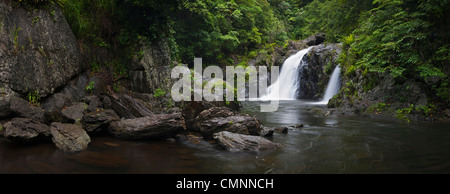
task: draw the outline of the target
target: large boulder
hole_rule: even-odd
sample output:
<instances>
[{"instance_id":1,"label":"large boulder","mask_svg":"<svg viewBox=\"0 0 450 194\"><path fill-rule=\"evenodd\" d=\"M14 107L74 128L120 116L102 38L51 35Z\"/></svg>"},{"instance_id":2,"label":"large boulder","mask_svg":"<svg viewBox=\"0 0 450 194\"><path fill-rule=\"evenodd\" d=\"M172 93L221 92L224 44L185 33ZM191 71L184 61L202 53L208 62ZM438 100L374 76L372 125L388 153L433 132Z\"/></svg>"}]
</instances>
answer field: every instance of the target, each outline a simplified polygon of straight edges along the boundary
<instances>
[{"instance_id":1,"label":"large boulder","mask_svg":"<svg viewBox=\"0 0 450 194\"><path fill-rule=\"evenodd\" d=\"M280 144L274 143L264 138L259 136L255 136L245 135L233 133L226 131L222 131L214 134L214 140L215 138L220 145L227 150L233 152L254 151L258 152L259 151L270 151L277 150L282 145Z\"/></svg>"},{"instance_id":2,"label":"large boulder","mask_svg":"<svg viewBox=\"0 0 450 194\"><path fill-rule=\"evenodd\" d=\"M185 124L184 119L180 113L176 113L174 114L164 114L147 117L117 121L110 124L109 129L110 133L119 138L132 140L153 139L160 139L174 137L178 134L185 131Z\"/></svg>"},{"instance_id":3,"label":"large boulder","mask_svg":"<svg viewBox=\"0 0 450 194\"><path fill-rule=\"evenodd\" d=\"M302 99L317 100L321 99L326 89L329 80L334 69L338 65L337 61L337 57L341 51L341 44L333 44L321 44L317 46L313 46L310 50L309 53L304 56L302 63L305 63L299 71L299 91L297 98Z\"/></svg>"},{"instance_id":4,"label":"large boulder","mask_svg":"<svg viewBox=\"0 0 450 194\"><path fill-rule=\"evenodd\" d=\"M45 122L44 115L44 110L39 107L30 104L30 103L23 99L16 97L12 97L10 101L10 111L16 115L16 116L28 118L36 120L40 122Z\"/></svg>"},{"instance_id":5,"label":"large boulder","mask_svg":"<svg viewBox=\"0 0 450 194\"><path fill-rule=\"evenodd\" d=\"M323 33L319 33L312 35L306 39L304 40L305 44L307 44L309 46L313 46L321 44L326 41L326 35Z\"/></svg>"},{"instance_id":6,"label":"large boulder","mask_svg":"<svg viewBox=\"0 0 450 194\"><path fill-rule=\"evenodd\" d=\"M4 124L4 137L14 141L25 142L36 142L42 140L50 139L50 127L46 125L32 119L26 118L15 118L8 122Z\"/></svg>"},{"instance_id":7,"label":"large boulder","mask_svg":"<svg viewBox=\"0 0 450 194\"><path fill-rule=\"evenodd\" d=\"M72 123L79 121L82 119L85 112L87 108L87 104L86 104L82 102L71 106L61 111L63 116L72 120Z\"/></svg>"},{"instance_id":8,"label":"large boulder","mask_svg":"<svg viewBox=\"0 0 450 194\"><path fill-rule=\"evenodd\" d=\"M260 135L261 127L260 122L256 118L246 114L242 114L236 113L230 109L225 107L214 107L207 110L201 112L195 120L194 129L200 132L204 138L208 139L212 139L214 133L222 131L227 131L235 133L251 135Z\"/></svg>"},{"instance_id":9,"label":"large boulder","mask_svg":"<svg viewBox=\"0 0 450 194\"><path fill-rule=\"evenodd\" d=\"M98 110L100 111L96 111L85 114L81 120L84 129L88 132L99 132L104 129L106 129L109 127L110 123L115 121L119 121L120 119L117 115L113 110Z\"/></svg>"},{"instance_id":10,"label":"large boulder","mask_svg":"<svg viewBox=\"0 0 450 194\"><path fill-rule=\"evenodd\" d=\"M80 51L74 35L66 20L61 8L55 5L49 5L48 8L39 8L27 10L21 7L14 7L6 1L0 1L0 88L5 88L6 92L14 91L24 96L32 92L37 91L39 96L42 98L54 93L57 89L67 84L70 79L81 72L84 68Z\"/></svg>"},{"instance_id":11,"label":"large boulder","mask_svg":"<svg viewBox=\"0 0 450 194\"><path fill-rule=\"evenodd\" d=\"M74 152L79 152L87 149L88 145L91 140L86 132L80 125L68 124L58 123L56 122L51 124L50 130L52 135L52 140L57 147L65 152L73 153Z\"/></svg>"}]
</instances>

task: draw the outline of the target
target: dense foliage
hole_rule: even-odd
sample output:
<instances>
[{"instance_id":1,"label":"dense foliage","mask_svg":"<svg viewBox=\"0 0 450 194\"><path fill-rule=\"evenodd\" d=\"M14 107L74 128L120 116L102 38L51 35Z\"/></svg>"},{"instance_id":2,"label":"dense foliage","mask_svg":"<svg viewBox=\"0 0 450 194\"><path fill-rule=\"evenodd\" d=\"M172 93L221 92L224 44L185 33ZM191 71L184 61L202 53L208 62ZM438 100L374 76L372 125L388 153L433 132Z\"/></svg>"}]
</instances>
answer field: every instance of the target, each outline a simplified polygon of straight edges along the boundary
<instances>
[{"instance_id":1,"label":"dense foliage","mask_svg":"<svg viewBox=\"0 0 450 194\"><path fill-rule=\"evenodd\" d=\"M70 25L79 39L88 40L97 46L118 50L121 59L129 59L138 52L131 47L140 40L155 41L168 41L174 59L191 65L194 57L202 57L204 63L220 65L233 63L231 59L236 55L251 55L252 51L277 43L282 45L287 39L302 39L318 32L326 32L328 42L344 42L344 52L339 56L347 77L356 76L354 72L361 71L366 78L364 90L368 91L375 86L380 75L391 75L399 85L407 80L414 80L426 84L430 102L441 102L448 107L450 97L449 60L449 16L450 0L444 0L307 0L136 0L65 0L64 10Z\"/></svg>"}]
</instances>

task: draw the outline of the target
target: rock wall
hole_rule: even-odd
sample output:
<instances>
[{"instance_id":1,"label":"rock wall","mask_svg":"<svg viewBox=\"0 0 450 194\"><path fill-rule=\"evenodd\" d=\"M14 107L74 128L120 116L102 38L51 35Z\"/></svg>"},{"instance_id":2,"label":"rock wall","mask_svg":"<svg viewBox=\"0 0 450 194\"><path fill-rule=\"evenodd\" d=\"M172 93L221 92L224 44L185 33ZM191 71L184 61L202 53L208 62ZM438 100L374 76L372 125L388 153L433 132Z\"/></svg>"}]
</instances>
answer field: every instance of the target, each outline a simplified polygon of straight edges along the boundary
<instances>
[{"instance_id":1,"label":"rock wall","mask_svg":"<svg viewBox=\"0 0 450 194\"><path fill-rule=\"evenodd\" d=\"M140 55L136 58L135 58L133 63L132 68L129 73L129 77L131 82L131 88L133 91L145 93L151 93L153 94L155 90L159 88L169 94L173 82L171 78L171 69L170 67L172 62L170 54L170 50L166 41L161 41L154 43L141 43L139 47L140 47Z\"/></svg>"},{"instance_id":2,"label":"rock wall","mask_svg":"<svg viewBox=\"0 0 450 194\"><path fill-rule=\"evenodd\" d=\"M26 96L31 92L37 91L38 96L42 98L48 96L63 86L72 78L77 75L83 70L82 59L76 40L60 8L56 6L50 6L44 9L26 10L20 7L16 8L3 1L0 4L0 86L1 100L0 107L1 111L0 116L5 116L9 114L7 108L9 104L9 99L13 96Z\"/></svg>"}]
</instances>

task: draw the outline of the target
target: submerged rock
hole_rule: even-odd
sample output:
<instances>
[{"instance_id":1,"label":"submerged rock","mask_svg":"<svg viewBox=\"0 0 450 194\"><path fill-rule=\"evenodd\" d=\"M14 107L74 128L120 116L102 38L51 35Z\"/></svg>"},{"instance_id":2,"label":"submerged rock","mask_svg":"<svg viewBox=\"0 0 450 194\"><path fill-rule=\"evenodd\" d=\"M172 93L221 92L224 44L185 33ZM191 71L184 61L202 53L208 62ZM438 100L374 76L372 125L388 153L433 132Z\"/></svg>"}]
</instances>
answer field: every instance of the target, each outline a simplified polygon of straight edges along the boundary
<instances>
[{"instance_id":1,"label":"submerged rock","mask_svg":"<svg viewBox=\"0 0 450 194\"><path fill-rule=\"evenodd\" d=\"M86 131L82 129L81 125L68 124L64 124L55 122L51 124L50 130L53 137L52 140L56 146L61 150L68 152L78 152L87 149L88 145L91 140Z\"/></svg>"},{"instance_id":2,"label":"submerged rock","mask_svg":"<svg viewBox=\"0 0 450 194\"><path fill-rule=\"evenodd\" d=\"M255 135L260 136L261 126L259 122L256 118L246 114L241 114L233 112L231 109L224 107L214 107L200 113L198 117L195 120L194 129L200 132L205 138L210 139L213 137L213 134L222 131L227 131L235 133L250 135Z\"/></svg>"},{"instance_id":3,"label":"submerged rock","mask_svg":"<svg viewBox=\"0 0 450 194\"><path fill-rule=\"evenodd\" d=\"M27 118L15 118L8 122L3 126L4 128L4 137L14 141L25 142L34 142L43 139L50 139L50 127L37 121Z\"/></svg>"},{"instance_id":4,"label":"submerged rock","mask_svg":"<svg viewBox=\"0 0 450 194\"><path fill-rule=\"evenodd\" d=\"M267 127L263 126L261 131L260 132L260 136L266 137L270 137L274 135L272 134L276 131L274 129Z\"/></svg>"},{"instance_id":5,"label":"submerged rock","mask_svg":"<svg viewBox=\"0 0 450 194\"><path fill-rule=\"evenodd\" d=\"M96 111L85 114L81 120L84 129L88 132L98 132L109 127L110 123L114 121L119 121L120 119L117 115L113 110L99 110L101 111Z\"/></svg>"},{"instance_id":6,"label":"submerged rock","mask_svg":"<svg viewBox=\"0 0 450 194\"><path fill-rule=\"evenodd\" d=\"M275 132L285 134L289 133L288 132L288 127L279 127L275 129L274 128Z\"/></svg>"},{"instance_id":7,"label":"submerged rock","mask_svg":"<svg viewBox=\"0 0 450 194\"><path fill-rule=\"evenodd\" d=\"M163 114L150 117L146 117L135 119L129 119L120 121L112 122L109 127L109 132L118 138L134 140L151 139L162 139L166 138L175 137L176 135L185 131L185 126L184 119L179 112L175 114Z\"/></svg>"},{"instance_id":8,"label":"submerged rock","mask_svg":"<svg viewBox=\"0 0 450 194\"><path fill-rule=\"evenodd\" d=\"M254 136L238 134L224 131L214 134L214 139L216 139L219 144L227 150L232 152L255 151L270 151L277 150L282 145L280 144L274 143L262 137L258 136Z\"/></svg>"}]
</instances>

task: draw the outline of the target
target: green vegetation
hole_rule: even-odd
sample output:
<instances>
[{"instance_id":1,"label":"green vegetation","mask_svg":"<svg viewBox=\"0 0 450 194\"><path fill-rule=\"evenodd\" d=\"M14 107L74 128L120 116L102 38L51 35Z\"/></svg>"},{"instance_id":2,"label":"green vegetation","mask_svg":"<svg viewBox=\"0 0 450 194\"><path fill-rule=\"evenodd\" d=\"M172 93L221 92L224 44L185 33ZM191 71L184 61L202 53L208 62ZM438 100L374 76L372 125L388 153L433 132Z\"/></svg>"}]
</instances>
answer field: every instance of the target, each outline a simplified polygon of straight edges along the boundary
<instances>
[{"instance_id":1,"label":"green vegetation","mask_svg":"<svg viewBox=\"0 0 450 194\"><path fill-rule=\"evenodd\" d=\"M154 95L152 95L156 98L159 98L165 96L166 94L166 93L163 89L159 88L158 88L154 91Z\"/></svg>"},{"instance_id":2,"label":"green vegetation","mask_svg":"<svg viewBox=\"0 0 450 194\"><path fill-rule=\"evenodd\" d=\"M374 104L370 106L367 110L368 113L373 113L378 114L383 111L387 110L389 108L390 104L385 104L387 103L379 102L381 103Z\"/></svg>"},{"instance_id":3,"label":"green vegetation","mask_svg":"<svg viewBox=\"0 0 450 194\"><path fill-rule=\"evenodd\" d=\"M249 61L257 57L269 64L275 48L285 48L289 46L287 40L306 38L315 33L322 32L326 33L328 42L343 42L343 50L338 59L343 69L343 79L346 83L341 93L343 100L351 104L360 98L357 92L369 92L378 85L381 80L388 76L393 77L395 89L411 79L423 85L422 89L428 97L428 105L421 108L421 112L427 115L434 115L432 110L436 111L448 108L450 97L450 85L449 70L450 48L449 44L450 28L448 24L450 0L372 0L192 0L188 1L172 0L63 0L56 1L31 0L25 2L36 5L55 4L62 6L67 20L79 42L92 71L97 72L106 69L112 70L113 83L122 78L126 78L131 63L142 58L144 53L139 45L143 43L154 45L167 45L171 53L172 60L192 66L193 57L203 57L203 65L234 65L247 66ZM391 104L386 99L395 99L388 96L372 107L372 111L377 112L386 108L380 103ZM408 97L395 97L409 109ZM105 51L112 56L106 61L98 54ZM325 72L332 72L331 65L326 65ZM400 115L409 111L405 109L400 111ZM112 88L118 88L115 83ZM160 96L159 91L154 94Z\"/></svg>"},{"instance_id":4,"label":"green vegetation","mask_svg":"<svg viewBox=\"0 0 450 194\"><path fill-rule=\"evenodd\" d=\"M41 105L40 104L39 100L40 102L39 91L37 90L32 91L34 92L29 92L29 94L27 96L28 102L33 105L37 106Z\"/></svg>"},{"instance_id":5,"label":"green vegetation","mask_svg":"<svg viewBox=\"0 0 450 194\"><path fill-rule=\"evenodd\" d=\"M92 93L94 88L95 88L95 83L96 82L92 81L85 87L85 90L90 92L91 93Z\"/></svg>"}]
</instances>

